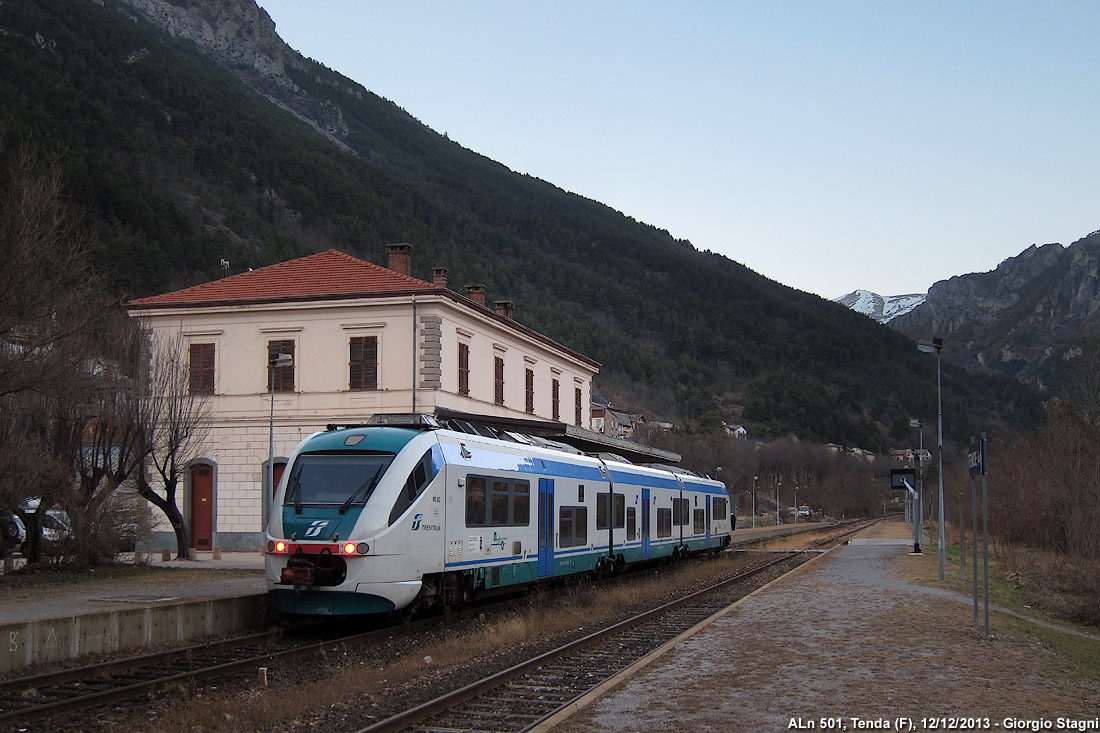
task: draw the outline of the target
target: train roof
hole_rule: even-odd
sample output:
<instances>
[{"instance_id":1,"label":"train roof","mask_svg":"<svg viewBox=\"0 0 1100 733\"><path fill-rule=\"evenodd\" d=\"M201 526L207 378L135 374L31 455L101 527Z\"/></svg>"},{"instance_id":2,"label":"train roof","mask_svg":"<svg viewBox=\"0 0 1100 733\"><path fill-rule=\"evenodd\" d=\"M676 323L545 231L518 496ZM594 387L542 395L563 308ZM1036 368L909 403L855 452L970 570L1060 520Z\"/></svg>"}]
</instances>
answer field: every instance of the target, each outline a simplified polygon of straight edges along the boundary
<instances>
[{"instance_id":1,"label":"train roof","mask_svg":"<svg viewBox=\"0 0 1100 733\"><path fill-rule=\"evenodd\" d=\"M636 465L650 465L655 468L675 468L677 472L695 475L685 469L674 467L682 457L676 453L605 435L564 423L472 414L438 408L435 416L419 413L380 413L373 416L365 423L354 425L328 425L328 430L356 427L385 427L424 430L447 430L544 448L579 455L590 455L612 462Z\"/></svg>"}]
</instances>

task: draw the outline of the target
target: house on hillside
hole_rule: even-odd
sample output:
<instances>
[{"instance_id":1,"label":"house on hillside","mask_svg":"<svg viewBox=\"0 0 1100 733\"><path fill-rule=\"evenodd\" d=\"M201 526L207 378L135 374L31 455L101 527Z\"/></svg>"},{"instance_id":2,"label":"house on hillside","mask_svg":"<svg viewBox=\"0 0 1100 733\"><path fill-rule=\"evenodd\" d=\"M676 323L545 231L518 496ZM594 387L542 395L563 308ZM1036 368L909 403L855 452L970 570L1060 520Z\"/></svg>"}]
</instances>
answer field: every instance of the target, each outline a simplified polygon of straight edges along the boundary
<instances>
[{"instance_id":1,"label":"house on hillside","mask_svg":"<svg viewBox=\"0 0 1100 733\"><path fill-rule=\"evenodd\" d=\"M446 269L436 268L431 283L411 276L411 245L390 245L388 268L331 250L169 293L130 301L127 312L149 331L183 343L192 393L208 397L213 420L204 445L185 477L181 506L197 549L254 550L260 548L268 497L269 420L273 421L276 484L288 456L301 439L329 424L357 424L377 413L434 413L437 408L507 418L540 419L587 427L590 421L591 382L600 364L517 322L510 300L486 307L484 286L468 285L463 296L447 288ZM171 546L170 532L164 533L165 546ZM282 355L285 366L273 364Z\"/></svg>"},{"instance_id":2,"label":"house on hillside","mask_svg":"<svg viewBox=\"0 0 1100 733\"><path fill-rule=\"evenodd\" d=\"M640 414L634 414L612 409L610 404L596 404L591 405L591 429L596 432L618 438L632 438L636 427L646 422L644 416Z\"/></svg>"}]
</instances>

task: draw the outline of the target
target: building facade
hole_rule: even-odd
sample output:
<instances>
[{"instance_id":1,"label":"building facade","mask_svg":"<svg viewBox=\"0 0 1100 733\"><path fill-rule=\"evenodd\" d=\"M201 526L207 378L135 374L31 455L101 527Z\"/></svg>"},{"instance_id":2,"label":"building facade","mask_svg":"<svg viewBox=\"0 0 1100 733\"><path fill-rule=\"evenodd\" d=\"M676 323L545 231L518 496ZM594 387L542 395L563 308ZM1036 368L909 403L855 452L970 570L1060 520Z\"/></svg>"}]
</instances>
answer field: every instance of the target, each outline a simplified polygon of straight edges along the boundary
<instances>
[{"instance_id":1,"label":"building facade","mask_svg":"<svg viewBox=\"0 0 1100 733\"><path fill-rule=\"evenodd\" d=\"M486 307L483 288L471 285L464 296L446 288L446 270L436 269L432 283L410 276L410 245L391 245L388 269L332 250L178 291L129 302L128 310L155 338L153 344L179 344L188 369L190 393L209 402L211 420L201 449L188 468L180 501L196 549L259 550L271 487L268 482L269 440L274 436L274 473L276 484L287 457L301 439L329 424L359 424L375 413L434 413L437 408L487 415L546 420L581 426L589 425L591 383L599 364L516 322L510 301ZM167 527L157 544L172 545Z\"/></svg>"}]
</instances>

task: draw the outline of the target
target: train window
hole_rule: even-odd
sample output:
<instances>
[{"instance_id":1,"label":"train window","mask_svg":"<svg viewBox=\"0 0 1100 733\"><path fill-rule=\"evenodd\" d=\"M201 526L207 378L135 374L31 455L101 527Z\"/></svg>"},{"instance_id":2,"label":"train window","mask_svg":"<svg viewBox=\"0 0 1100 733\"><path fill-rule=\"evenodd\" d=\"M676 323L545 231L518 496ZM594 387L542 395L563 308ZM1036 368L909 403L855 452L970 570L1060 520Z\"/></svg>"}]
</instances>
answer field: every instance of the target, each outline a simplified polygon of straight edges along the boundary
<instances>
[{"instance_id":1,"label":"train window","mask_svg":"<svg viewBox=\"0 0 1100 733\"><path fill-rule=\"evenodd\" d=\"M636 508L630 507L626 509L626 518L627 540L630 541L637 539L636 524Z\"/></svg>"},{"instance_id":2,"label":"train window","mask_svg":"<svg viewBox=\"0 0 1100 733\"><path fill-rule=\"evenodd\" d=\"M492 481L491 500L491 525L505 525L509 523L509 485L507 481L498 481Z\"/></svg>"},{"instance_id":3,"label":"train window","mask_svg":"<svg viewBox=\"0 0 1100 733\"><path fill-rule=\"evenodd\" d=\"M657 538L670 537L672 533L672 509L657 509Z\"/></svg>"},{"instance_id":4,"label":"train window","mask_svg":"<svg viewBox=\"0 0 1100 733\"><path fill-rule=\"evenodd\" d=\"M431 459L431 453L430 448L423 456L410 473L402 490L399 494L389 516L389 525L394 524L423 492L434 477L435 474Z\"/></svg>"},{"instance_id":5,"label":"train window","mask_svg":"<svg viewBox=\"0 0 1100 733\"><path fill-rule=\"evenodd\" d=\"M486 524L485 517L485 478L476 476L468 476L466 483L466 526L482 526Z\"/></svg>"},{"instance_id":6,"label":"train window","mask_svg":"<svg viewBox=\"0 0 1100 733\"><path fill-rule=\"evenodd\" d=\"M705 509L695 509L693 513L693 530L694 534L704 534L706 530Z\"/></svg>"},{"instance_id":7,"label":"train window","mask_svg":"<svg viewBox=\"0 0 1100 733\"><path fill-rule=\"evenodd\" d=\"M528 482L514 482L512 496L513 504L513 520L514 524L522 526L530 525L530 490Z\"/></svg>"},{"instance_id":8,"label":"train window","mask_svg":"<svg viewBox=\"0 0 1100 733\"><path fill-rule=\"evenodd\" d=\"M608 506L608 500L609 494L600 492L597 496L597 530L609 529ZM612 494L613 498L612 505L614 508L613 524L615 528L621 528L625 526L625 495L621 494Z\"/></svg>"},{"instance_id":9,"label":"train window","mask_svg":"<svg viewBox=\"0 0 1100 733\"><path fill-rule=\"evenodd\" d=\"M527 526L530 521L530 487L529 482L469 475L466 482L466 523L467 527L486 526Z\"/></svg>"},{"instance_id":10,"label":"train window","mask_svg":"<svg viewBox=\"0 0 1100 733\"><path fill-rule=\"evenodd\" d=\"M394 458L394 454L380 454L360 452L332 454L302 454L294 461L288 481L284 504L293 507L333 505L344 507L363 506L371 495Z\"/></svg>"},{"instance_id":11,"label":"train window","mask_svg":"<svg viewBox=\"0 0 1100 733\"><path fill-rule=\"evenodd\" d=\"M623 528L625 525L625 494L613 494L613 524L614 528ZM597 496L597 529L608 529L608 498L609 494L600 492Z\"/></svg>"},{"instance_id":12,"label":"train window","mask_svg":"<svg viewBox=\"0 0 1100 733\"><path fill-rule=\"evenodd\" d=\"M587 545L587 507L582 506L560 507L559 516L559 546L563 548Z\"/></svg>"},{"instance_id":13,"label":"train window","mask_svg":"<svg viewBox=\"0 0 1100 733\"><path fill-rule=\"evenodd\" d=\"M727 519L727 500L723 498L714 498L712 501L712 506L713 518L717 521Z\"/></svg>"},{"instance_id":14,"label":"train window","mask_svg":"<svg viewBox=\"0 0 1100 733\"><path fill-rule=\"evenodd\" d=\"M578 486L578 502L584 502L584 484Z\"/></svg>"},{"instance_id":15,"label":"train window","mask_svg":"<svg viewBox=\"0 0 1100 733\"><path fill-rule=\"evenodd\" d=\"M673 498L673 523L678 526L687 525L689 522L690 502L686 499Z\"/></svg>"}]
</instances>

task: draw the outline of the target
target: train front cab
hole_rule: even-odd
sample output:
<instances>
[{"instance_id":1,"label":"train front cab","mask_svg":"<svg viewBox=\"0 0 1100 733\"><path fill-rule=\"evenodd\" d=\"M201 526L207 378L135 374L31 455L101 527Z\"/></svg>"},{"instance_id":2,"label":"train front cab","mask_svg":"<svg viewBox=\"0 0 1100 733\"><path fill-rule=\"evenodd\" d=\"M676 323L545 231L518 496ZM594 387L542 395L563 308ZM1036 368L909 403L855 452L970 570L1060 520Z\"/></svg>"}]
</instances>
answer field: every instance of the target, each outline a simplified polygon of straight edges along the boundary
<instances>
[{"instance_id":1,"label":"train front cab","mask_svg":"<svg viewBox=\"0 0 1100 733\"><path fill-rule=\"evenodd\" d=\"M420 592L423 573L441 569L443 549L442 509L445 480L441 454L432 433L413 429L372 427L315 434L303 441L293 455L273 501L267 532L266 576L269 592L280 611L313 615L355 615L383 613L407 606Z\"/></svg>"}]
</instances>

